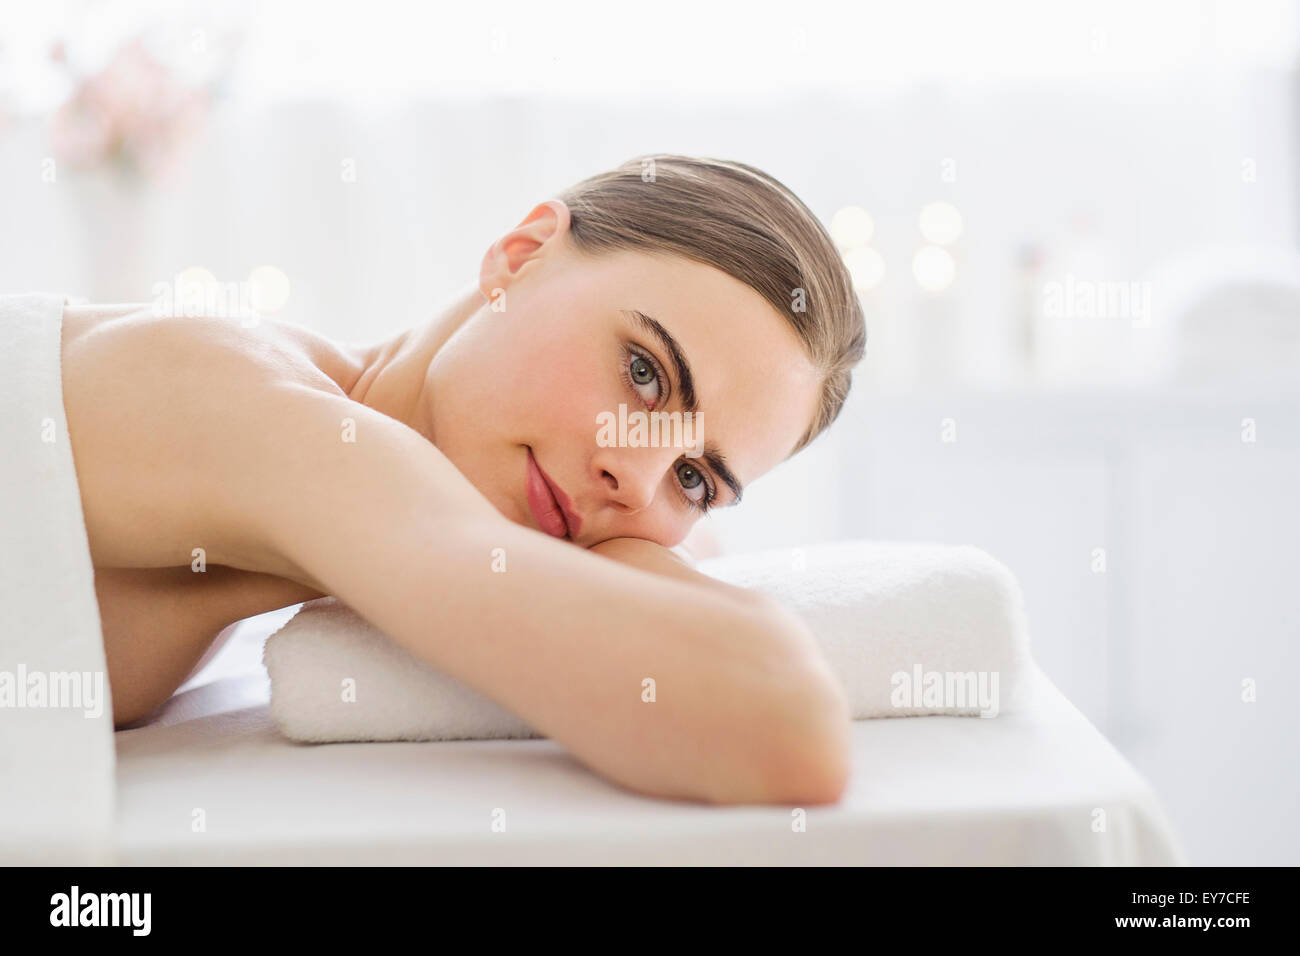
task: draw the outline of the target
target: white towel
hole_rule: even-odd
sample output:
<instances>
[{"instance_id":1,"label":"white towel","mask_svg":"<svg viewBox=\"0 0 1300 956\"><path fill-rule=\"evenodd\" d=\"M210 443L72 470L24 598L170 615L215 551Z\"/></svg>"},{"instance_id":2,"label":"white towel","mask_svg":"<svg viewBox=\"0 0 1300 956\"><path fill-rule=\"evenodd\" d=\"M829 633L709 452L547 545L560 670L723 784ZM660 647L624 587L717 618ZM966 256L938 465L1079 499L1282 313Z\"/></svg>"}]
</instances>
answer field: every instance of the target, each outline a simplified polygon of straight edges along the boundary
<instances>
[{"instance_id":1,"label":"white towel","mask_svg":"<svg viewBox=\"0 0 1300 956\"><path fill-rule=\"evenodd\" d=\"M3 385L4 409L0 419L0 864L104 865L111 862L115 763L112 710L91 560L63 402L61 363L61 330L65 297L45 294L0 295L0 381Z\"/></svg>"},{"instance_id":2,"label":"white towel","mask_svg":"<svg viewBox=\"0 0 1300 956\"><path fill-rule=\"evenodd\" d=\"M1030 659L1022 595L1012 572L978 548L943 545L857 541L719 557L700 562L699 571L730 583L767 592L798 614L809 626L846 691L854 719L934 714L994 716L1014 708L1021 675ZM491 700L413 656L341 602L329 597L306 603L265 645L262 657L271 679L271 714L284 736L304 742L518 738L539 736L526 723Z\"/></svg>"}]
</instances>

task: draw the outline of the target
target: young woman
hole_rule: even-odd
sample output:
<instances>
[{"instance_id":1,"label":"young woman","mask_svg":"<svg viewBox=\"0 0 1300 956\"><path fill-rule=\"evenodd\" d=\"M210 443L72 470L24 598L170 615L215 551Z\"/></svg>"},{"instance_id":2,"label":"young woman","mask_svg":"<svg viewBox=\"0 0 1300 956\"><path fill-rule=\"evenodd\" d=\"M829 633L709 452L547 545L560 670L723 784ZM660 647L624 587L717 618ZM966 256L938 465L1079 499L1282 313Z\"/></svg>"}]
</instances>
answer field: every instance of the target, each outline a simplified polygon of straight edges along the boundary
<instances>
[{"instance_id":1,"label":"young woman","mask_svg":"<svg viewBox=\"0 0 1300 956\"><path fill-rule=\"evenodd\" d=\"M847 784L849 718L843 693L804 625L772 600L699 574L672 552L707 510L737 505L746 486L807 444L836 418L865 345L863 317L841 260L822 226L796 197L766 174L740 163L659 154L635 159L541 204L485 251L477 284L429 323L369 348L349 348L289 324L156 315L151 305L67 306L62 325L64 401L93 562L116 726L146 717L184 681L232 621L324 595L336 596L413 653L500 703L605 777L639 793L720 803L836 801ZM700 447L640 447L597 440L601 413L615 414L632 411L694 412Z\"/></svg>"}]
</instances>

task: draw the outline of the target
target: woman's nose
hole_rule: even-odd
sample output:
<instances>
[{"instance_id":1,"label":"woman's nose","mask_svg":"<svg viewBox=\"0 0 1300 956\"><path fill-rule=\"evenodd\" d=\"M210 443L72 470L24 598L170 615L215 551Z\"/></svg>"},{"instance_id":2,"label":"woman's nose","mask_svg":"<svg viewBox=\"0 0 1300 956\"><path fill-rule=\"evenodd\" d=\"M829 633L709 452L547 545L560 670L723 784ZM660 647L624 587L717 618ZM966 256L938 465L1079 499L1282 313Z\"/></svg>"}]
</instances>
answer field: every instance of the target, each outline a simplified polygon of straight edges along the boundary
<instances>
[{"instance_id":1,"label":"woman's nose","mask_svg":"<svg viewBox=\"0 0 1300 956\"><path fill-rule=\"evenodd\" d=\"M670 448L622 448L607 450L618 454L605 456L599 465L602 471L601 478L605 483L611 499L629 512L636 512L648 507L653 500L666 473L681 451Z\"/></svg>"}]
</instances>

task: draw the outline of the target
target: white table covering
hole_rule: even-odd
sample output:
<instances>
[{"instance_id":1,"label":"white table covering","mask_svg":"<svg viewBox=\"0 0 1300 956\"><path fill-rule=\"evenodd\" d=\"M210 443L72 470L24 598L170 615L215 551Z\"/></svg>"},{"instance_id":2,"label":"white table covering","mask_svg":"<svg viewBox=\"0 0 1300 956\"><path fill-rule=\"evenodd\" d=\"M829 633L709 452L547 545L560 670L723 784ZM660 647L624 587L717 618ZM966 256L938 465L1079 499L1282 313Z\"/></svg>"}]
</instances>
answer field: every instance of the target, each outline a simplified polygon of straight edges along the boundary
<instances>
[{"instance_id":1,"label":"white table covering","mask_svg":"<svg viewBox=\"0 0 1300 956\"><path fill-rule=\"evenodd\" d=\"M1026 706L996 718L926 717L863 720L854 723L855 768L851 786L839 805L806 808L806 829L797 831L792 807L716 807L641 797L602 780L549 740L295 744L278 735L268 711L269 682L259 660L263 641L294 609L243 621L225 648L146 725L116 732L118 774L116 856L119 864L507 864L1154 865L1183 864L1183 855L1147 782L1035 667Z\"/></svg>"}]
</instances>

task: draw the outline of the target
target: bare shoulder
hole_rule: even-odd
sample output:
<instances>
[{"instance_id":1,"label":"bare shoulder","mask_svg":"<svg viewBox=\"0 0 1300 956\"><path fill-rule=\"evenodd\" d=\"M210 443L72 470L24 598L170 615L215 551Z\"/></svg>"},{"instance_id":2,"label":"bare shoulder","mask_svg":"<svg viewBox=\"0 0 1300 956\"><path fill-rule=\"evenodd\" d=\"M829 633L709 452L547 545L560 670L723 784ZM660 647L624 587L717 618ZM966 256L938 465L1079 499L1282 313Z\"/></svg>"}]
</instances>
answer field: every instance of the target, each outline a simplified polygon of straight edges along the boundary
<instances>
[{"instance_id":1,"label":"bare shoulder","mask_svg":"<svg viewBox=\"0 0 1300 956\"><path fill-rule=\"evenodd\" d=\"M62 365L64 402L93 561L98 567L165 567L189 564L195 548L204 548L206 561L274 573L272 568L259 566L260 551L248 533L247 506L240 494L271 491L261 465L274 459L264 446L272 434L282 443L295 423L283 421L278 404L306 411L300 392L347 403L347 387L360 373L360 358L302 329L264 321L247 328L234 319L157 315L146 305L68 307L64 311Z\"/></svg>"},{"instance_id":2,"label":"bare shoulder","mask_svg":"<svg viewBox=\"0 0 1300 956\"><path fill-rule=\"evenodd\" d=\"M294 324L261 319L252 325L223 317L158 314L146 303L97 305L70 305L64 308L62 341L65 367L71 359L76 372L93 376L109 372L103 361L108 356L119 359L131 356L154 363L154 377L164 376L173 368L184 368L191 361L229 360L245 374L269 373L275 380L293 379L306 385L346 393L363 371L364 353L338 344L310 330Z\"/></svg>"}]
</instances>

